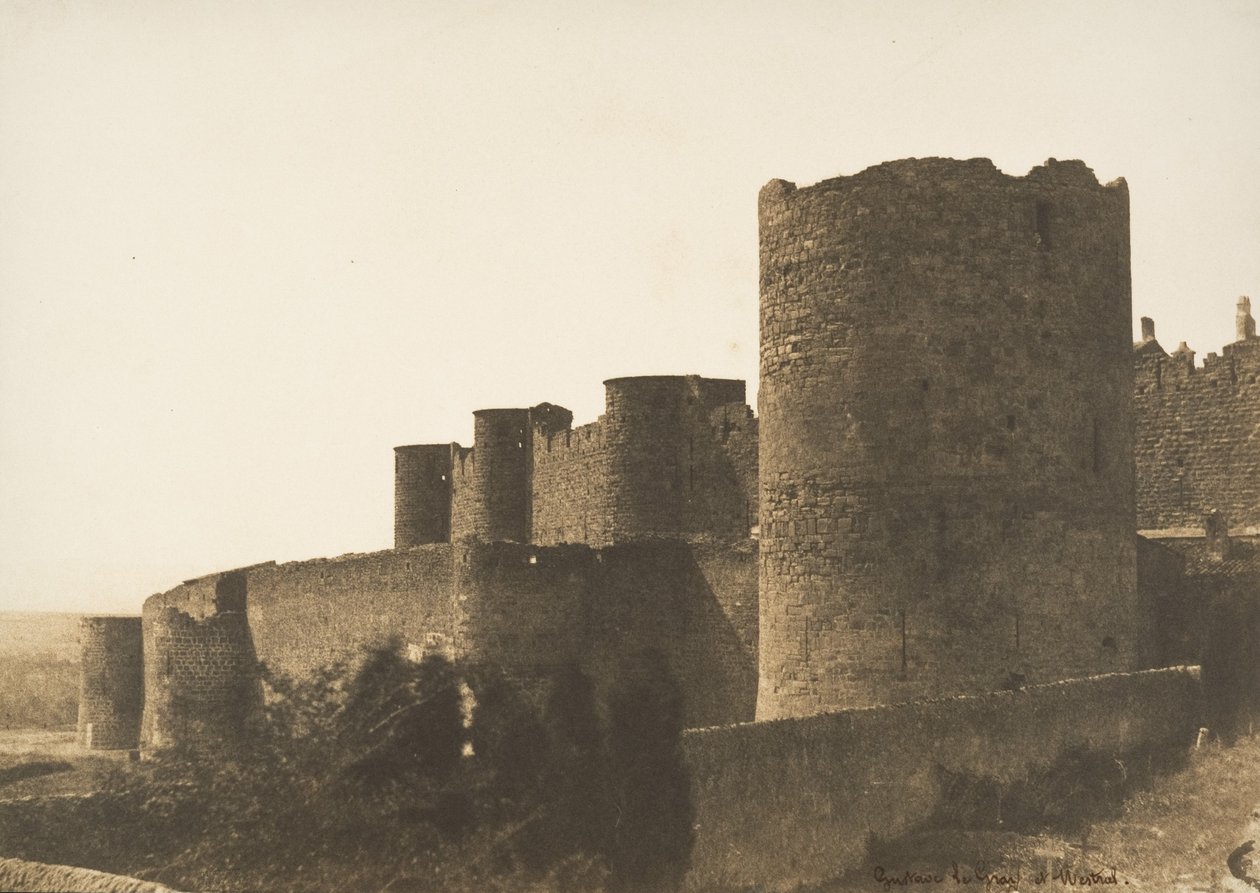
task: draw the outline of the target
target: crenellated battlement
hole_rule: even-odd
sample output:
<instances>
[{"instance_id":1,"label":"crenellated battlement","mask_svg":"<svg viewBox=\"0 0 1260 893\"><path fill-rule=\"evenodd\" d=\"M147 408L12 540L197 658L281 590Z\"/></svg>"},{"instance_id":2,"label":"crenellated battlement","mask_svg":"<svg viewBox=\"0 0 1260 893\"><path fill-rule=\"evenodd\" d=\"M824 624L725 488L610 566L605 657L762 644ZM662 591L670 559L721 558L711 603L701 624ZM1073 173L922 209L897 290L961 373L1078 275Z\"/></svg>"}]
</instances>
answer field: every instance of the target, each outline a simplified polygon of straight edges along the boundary
<instances>
[{"instance_id":1,"label":"crenellated battlement","mask_svg":"<svg viewBox=\"0 0 1260 893\"><path fill-rule=\"evenodd\" d=\"M1191 527L1208 512L1220 511L1244 529L1260 527L1260 339L1256 335L1249 297L1239 297L1236 312L1236 341L1206 355L1200 365L1195 363L1195 352L1183 342L1169 355L1156 340L1153 320L1143 319L1143 338L1134 347L1134 396L1136 415L1137 526L1139 530L1153 531Z\"/></svg>"},{"instance_id":2,"label":"crenellated battlement","mask_svg":"<svg viewBox=\"0 0 1260 893\"><path fill-rule=\"evenodd\" d=\"M529 408L477 410L473 446L429 445L396 448L396 548L441 541L580 543L599 546L652 538L691 538L746 539L756 523L756 422L746 401L744 381L687 375L623 377L606 380L606 411L595 421L574 429L571 410L545 402Z\"/></svg>"}]
</instances>

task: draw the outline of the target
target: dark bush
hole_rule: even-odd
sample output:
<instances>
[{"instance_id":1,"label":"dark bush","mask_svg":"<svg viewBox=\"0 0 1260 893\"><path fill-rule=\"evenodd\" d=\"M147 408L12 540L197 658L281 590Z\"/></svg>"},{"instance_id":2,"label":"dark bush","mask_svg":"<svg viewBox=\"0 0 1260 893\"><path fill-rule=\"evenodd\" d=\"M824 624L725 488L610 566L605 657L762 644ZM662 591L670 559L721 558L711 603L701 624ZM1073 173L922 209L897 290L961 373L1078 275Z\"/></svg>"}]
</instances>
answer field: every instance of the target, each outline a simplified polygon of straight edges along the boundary
<instances>
[{"instance_id":1,"label":"dark bush","mask_svg":"<svg viewBox=\"0 0 1260 893\"><path fill-rule=\"evenodd\" d=\"M663 653L650 649L625 662L609 701L609 747L614 806L619 817L609 851L610 886L613 891L657 892L677 890L688 867L693 840L693 818L688 777L681 749L684 700Z\"/></svg>"},{"instance_id":2,"label":"dark bush","mask_svg":"<svg viewBox=\"0 0 1260 893\"><path fill-rule=\"evenodd\" d=\"M1260 610L1254 602L1247 602L1237 592L1217 593L1209 605L1202 650L1201 669L1205 725L1224 742L1231 743L1241 734L1247 734L1252 731L1256 716L1260 716Z\"/></svg>"},{"instance_id":3,"label":"dark bush","mask_svg":"<svg viewBox=\"0 0 1260 893\"><path fill-rule=\"evenodd\" d=\"M926 824L932 828L999 829L1023 833L1079 833L1091 823L1115 816L1122 811L1124 801L1136 791L1146 789L1158 774L1168 772L1185 761L1184 753L1175 749L1146 749L1119 755L1081 747L1066 752L1054 764L1033 770L1021 780L1003 783L996 778L951 772L937 766L936 775L942 790L939 808Z\"/></svg>"},{"instance_id":4,"label":"dark bush","mask_svg":"<svg viewBox=\"0 0 1260 893\"><path fill-rule=\"evenodd\" d=\"M457 665L435 655L415 664L394 644L367 653L354 671L337 664L298 681L261 671L263 698L245 712L233 733L189 737L190 745L160 750L138 764L117 764L100 793L77 803L58 801L55 810L32 804L0 817L7 855L89 866L163 882L175 888L273 891L404 890L573 891L674 889L684 873L691 844L691 814L681 754L682 701L663 656L651 652L627 664L603 712L591 680L574 664L525 689L493 667Z\"/></svg>"}]
</instances>

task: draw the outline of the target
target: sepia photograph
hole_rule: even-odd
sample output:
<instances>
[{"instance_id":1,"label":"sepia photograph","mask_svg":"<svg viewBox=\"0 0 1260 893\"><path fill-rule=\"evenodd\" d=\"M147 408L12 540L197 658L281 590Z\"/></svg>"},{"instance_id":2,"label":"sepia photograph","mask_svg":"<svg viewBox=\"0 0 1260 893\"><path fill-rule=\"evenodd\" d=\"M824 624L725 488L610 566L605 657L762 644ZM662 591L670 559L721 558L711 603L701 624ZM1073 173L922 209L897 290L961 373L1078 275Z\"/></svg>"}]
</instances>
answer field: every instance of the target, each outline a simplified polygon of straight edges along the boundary
<instances>
[{"instance_id":1,"label":"sepia photograph","mask_svg":"<svg viewBox=\"0 0 1260 893\"><path fill-rule=\"evenodd\" d=\"M1260 880L1260 0L740 0L468 0L0 0L0 890L16 893L1019 893L1101 887L1144 893L1255 893Z\"/></svg>"}]
</instances>

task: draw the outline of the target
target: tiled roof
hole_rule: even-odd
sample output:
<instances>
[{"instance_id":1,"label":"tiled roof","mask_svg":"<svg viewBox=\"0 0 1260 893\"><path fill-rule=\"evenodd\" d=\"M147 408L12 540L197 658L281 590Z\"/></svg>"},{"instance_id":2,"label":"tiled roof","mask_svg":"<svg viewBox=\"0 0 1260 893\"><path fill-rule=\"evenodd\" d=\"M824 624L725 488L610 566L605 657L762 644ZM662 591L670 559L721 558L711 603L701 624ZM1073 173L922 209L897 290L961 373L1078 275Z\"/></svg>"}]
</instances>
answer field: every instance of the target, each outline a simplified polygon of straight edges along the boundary
<instances>
[{"instance_id":1,"label":"tiled roof","mask_svg":"<svg viewBox=\"0 0 1260 893\"><path fill-rule=\"evenodd\" d=\"M1218 558L1212 554L1204 540L1186 544L1182 550L1185 557L1185 571L1187 576L1224 576L1229 577L1252 576L1260 576L1260 544L1251 540L1231 539L1228 554L1223 558Z\"/></svg>"}]
</instances>

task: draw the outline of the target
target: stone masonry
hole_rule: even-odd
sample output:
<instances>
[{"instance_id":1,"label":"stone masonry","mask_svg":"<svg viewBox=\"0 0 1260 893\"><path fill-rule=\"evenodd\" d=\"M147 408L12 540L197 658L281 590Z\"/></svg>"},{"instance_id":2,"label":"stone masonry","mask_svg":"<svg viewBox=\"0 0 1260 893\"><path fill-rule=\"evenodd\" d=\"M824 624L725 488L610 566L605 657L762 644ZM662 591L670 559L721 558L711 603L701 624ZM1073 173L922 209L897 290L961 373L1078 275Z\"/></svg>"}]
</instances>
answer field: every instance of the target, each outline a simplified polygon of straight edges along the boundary
<instances>
[{"instance_id":1,"label":"stone masonry","mask_svg":"<svg viewBox=\"0 0 1260 893\"><path fill-rule=\"evenodd\" d=\"M397 636L414 655L435 652L499 665L526 681L574 659L605 685L624 656L647 647L665 653L686 695L689 724L718 725L1007 688L1154 665L1154 610L1139 598L1135 529L1195 526L1206 509L1220 510L1241 533L1260 523L1260 345L1246 298L1238 304L1238 340L1197 368L1187 347L1168 355L1149 332L1131 346L1127 187L1122 180L1101 186L1084 163L1048 161L1021 178L1005 175L986 160L910 159L803 187L775 179L760 192L761 382L758 416L747 406L743 381L684 375L608 379L604 414L575 428L570 411L550 403L474 412L474 445L424 444L395 447L394 550L249 568L193 579L145 602L142 648L136 623L85 622L80 740L95 747L134 747L138 725L147 748L229 735L258 698L258 661L296 677ZM1144 593L1171 588L1181 567L1144 539Z\"/></svg>"},{"instance_id":2,"label":"stone masonry","mask_svg":"<svg viewBox=\"0 0 1260 893\"><path fill-rule=\"evenodd\" d=\"M761 191L761 344L760 435L761 529L759 720L1130 669L1138 665L1141 636L1136 597L1132 465L1128 192L1123 180L1102 187L1083 163L1050 161L1023 177L1006 176L985 159L897 161L804 188L776 179Z\"/></svg>"},{"instance_id":3,"label":"stone masonry","mask_svg":"<svg viewBox=\"0 0 1260 893\"><path fill-rule=\"evenodd\" d=\"M77 730L77 740L80 745L92 749L132 749L138 746L143 701L141 688L143 668L141 621L139 617L96 616L80 620L80 643L82 668Z\"/></svg>"},{"instance_id":4,"label":"stone masonry","mask_svg":"<svg viewBox=\"0 0 1260 893\"><path fill-rule=\"evenodd\" d=\"M690 376L642 376L606 380L606 412L596 422L573 429L570 411L547 402L528 409L485 409L474 412L474 446L466 449L455 443L396 447L395 547L446 541L577 543L600 546L651 538L747 540L757 519L756 476L757 427L741 381Z\"/></svg>"},{"instance_id":5,"label":"stone masonry","mask_svg":"<svg viewBox=\"0 0 1260 893\"><path fill-rule=\"evenodd\" d=\"M1156 340L1154 322L1143 318L1143 338L1134 346L1136 430L1137 528L1144 531L1199 530L1205 513L1220 511L1234 531L1260 533L1260 340L1257 336L1249 298L1240 297L1236 308L1236 341L1225 346L1221 355L1209 353L1201 365L1196 365L1195 354L1183 341L1170 356Z\"/></svg>"}]
</instances>

